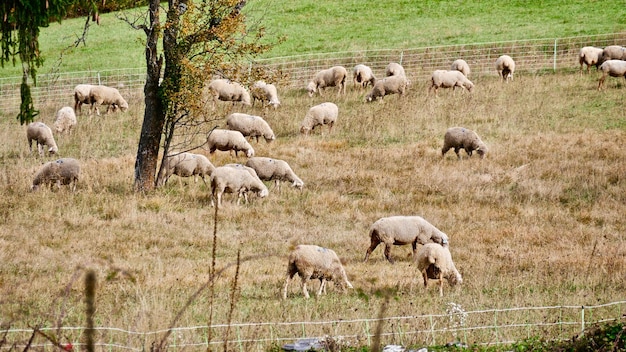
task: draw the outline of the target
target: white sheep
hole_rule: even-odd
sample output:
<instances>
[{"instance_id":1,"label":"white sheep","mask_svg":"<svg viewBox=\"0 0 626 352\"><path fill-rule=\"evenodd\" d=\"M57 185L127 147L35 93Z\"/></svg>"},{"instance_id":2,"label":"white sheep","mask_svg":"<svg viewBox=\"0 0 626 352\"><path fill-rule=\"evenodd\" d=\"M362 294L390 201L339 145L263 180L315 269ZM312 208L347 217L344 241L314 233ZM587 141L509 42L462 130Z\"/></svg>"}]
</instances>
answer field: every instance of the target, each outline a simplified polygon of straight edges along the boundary
<instances>
[{"instance_id":1,"label":"white sheep","mask_svg":"<svg viewBox=\"0 0 626 352\"><path fill-rule=\"evenodd\" d=\"M603 53L603 49L591 46L586 46L581 48L579 52L579 57L580 71L581 75L583 71L583 65L586 65L586 70L588 74L591 66L596 66L596 70L598 68Z\"/></svg>"},{"instance_id":2,"label":"white sheep","mask_svg":"<svg viewBox=\"0 0 626 352\"><path fill-rule=\"evenodd\" d=\"M607 76L607 75L613 77L626 77L626 61L618 60L609 60L604 62L599 66L599 70L602 71L602 76L599 81L598 90L602 90L601 89Z\"/></svg>"},{"instance_id":3,"label":"white sheep","mask_svg":"<svg viewBox=\"0 0 626 352\"><path fill-rule=\"evenodd\" d=\"M302 281L302 290L305 298L310 298L307 288L307 281L311 279L318 279L320 282L320 287L317 293L317 297L326 292L326 281L334 281L338 283L345 292L345 288L353 288L352 284L348 281L346 273L337 254L333 250L315 245L298 245L289 255L286 279L283 287L282 298L286 300L287 296L288 285L297 272Z\"/></svg>"},{"instance_id":4,"label":"white sheep","mask_svg":"<svg viewBox=\"0 0 626 352\"><path fill-rule=\"evenodd\" d=\"M269 125L262 117L243 113L232 113L227 117L226 122L227 125L230 130L238 131L242 133L244 137L248 137L255 138L258 144L259 137L263 137L267 143L275 140L275 134Z\"/></svg>"},{"instance_id":5,"label":"white sheep","mask_svg":"<svg viewBox=\"0 0 626 352\"><path fill-rule=\"evenodd\" d=\"M365 100L366 102L370 102L374 101L379 98L382 103L384 96L388 95L397 94L403 96L405 92L408 85L408 81L405 76L397 76L390 76L376 82L372 88L372 90L366 95Z\"/></svg>"},{"instance_id":6,"label":"white sheep","mask_svg":"<svg viewBox=\"0 0 626 352\"><path fill-rule=\"evenodd\" d=\"M74 101L75 99L74 109L76 113L80 113L82 105L86 104L90 105L91 103L89 92L94 85L86 84L80 84L75 86L74 91Z\"/></svg>"},{"instance_id":7,"label":"white sheep","mask_svg":"<svg viewBox=\"0 0 626 352\"><path fill-rule=\"evenodd\" d=\"M459 160L461 159L460 152L459 154L460 149L464 149L469 156L472 156L473 151L477 152L481 159L485 157L488 151L487 147L477 134L477 133L469 129L462 127L452 127L446 130L444 137L444 143L442 149L442 156L444 156L449 149L453 148Z\"/></svg>"},{"instance_id":8,"label":"white sheep","mask_svg":"<svg viewBox=\"0 0 626 352\"><path fill-rule=\"evenodd\" d=\"M368 84L372 86L375 84L377 79L372 70L369 66L362 64L357 64L353 69L353 79L354 85L364 89Z\"/></svg>"},{"instance_id":9,"label":"white sheep","mask_svg":"<svg viewBox=\"0 0 626 352\"><path fill-rule=\"evenodd\" d=\"M180 177L194 177L194 182L197 182L197 177L200 176L206 185L205 177L210 177L215 167L209 160L207 157L201 154L197 154L185 152L186 153L181 153L168 155L165 166L164 164L165 172L165 176L162 182L164 185L172 175L176 175Z\"/></svg>"},{"instance_id":10,"label":"white sheep","mask_svg":"<svg viewBox=\"0 0 626 352\"><path fill-rule=\"evenodd\" d=\"M395 263L391 256L391 249L392 245L404 245L411 244L413 249L413 256L415 257L417 253L417 244L424 244L432 242L447 246L449 242L448 236L420 216L393 216L380 218L370 226L369 233L371 244L366 253L364 261L367 261L372 251L381 243L385 243L384 257L391 263Z\"/></svg>"},{"instance_id":11,"label":"white sheep","mask_svg":"<svg viewBox=\"0 0 626 352\"><path fill-rule=\"evenodd\" d=\"M328 125L330 134L338 116L338 109L337 105L331 102L325 102L314 106L310 108L306 114L304 119L301 124L300 133L307 134L311 131L317 126Z\"/></svg>"},{"instance_id":12,"label":"white sheep","mask_svg":"<svg viewBox=\"0 0 626 352\"><path fill-rule=\"evenodd\" d=\"M386 67L385 71L385 75L386 77L393 76L401 76L406 77L405 71L403 67L403 66L398 63L394 62L390 62Z\"/></svg>"},{"instance_id":13,"label":"white sheep","mask_svg":"<svg viewBox=\"0 0 626 352\"><path fill-rule=\"evenodd\" d=\"M67 106L58 110L55 116L54 126L57 133L66 133L71 134L72 129L77 125L77 121L74 109L71 107Z\"/></svg>"},{"instance_id":14,"label":"white sheep","mask_svg":"<svg viewBox=\"0 0 626 352\"><path fill-rule=\"evenodd\" d=\"M304 185L304 183L295 173L286 161L282 160L265 157L255 157L248 159L245 165L254 169L261 180L266 181L270 181L274 180L279 193L280 191L280 181L284 181L291 182L292 186L301 190Z\"/></svg>"},{"instance_id":15,"label":"white sheep","mask_svg":"<svg viewBox=\"0 0 626 352\"><path fill-rule=\"evenodd\" d=\"M223 101L229 101L233 103L239 102L245 106L251 106L251 101L250 94L244 86L236 82L233 82L227 79L214 79L208 84L207 89L209 94L213 100L213 108L214 110L218 100Z\"/></svg>"},{"instance_id":16,"label":"white sheep","mask_svg":"<svg viewBox=\"0 0 626 352\"><path fill-rule=\"evenodd\" d=\"M27 139L29 147L30 152L32 153L32 142L35 141L37 145L38 151L42 157L44 153L44 146L48 147L48 151L50 155L56 154L58 152L58 148L53 136L52 131L45 123L41 122L32 122L27 127Z\"/></svg>"},{"instance_id":17,"label":"white sheep","mask_svg":"<svg viewBox=\"0 0 626 352\"><path fill-rule=\"evenodd\" d=\"M104 86L92 86L90 90L89 97L91 103L90 114L92 114L94 109L95 109L97 115L100 116L99 105L108 105L106 113L107 113L111 110L115 111L118 107L123 112L127 110L129 106L125 99L121 96L120 92L116 88Z\"/></svg>"},{"instance_id":18,"label":"white sheep","mask_svg":"<svg viewBox=\"0 0 626 352\"><path fill-rule=\"evenodd\" d=\"M215 167L211 175L211 205L214 206L216 199L218 207L221 207L221 201L223 193L237 193L237 205L239 205L242 195L247 203L247 192L255 192L261 198L266 197L269 193L268 189L258 177L254 177L247 169L243 168L227 166Z\"/></svg>"},{"instance_id":19,"label":"white sheep","mask_svg":"<svg viewBox=\"0 0 626 352\"><path fill-rule=\"evenodd\" d=\"M457 87L461 87L468 90L470 93L473 89L474 85L462 72L455 70L435 70L431 76L431 84L429 88L429 92L434 89L435 94L437 94L439 88L453 88L453 91Z\"/></svg>"},{"instance_id":20,"label":"white sheep","mask_svg":"<svg viewBox=\"0 0 626 352\"><path fill-rule=\"evenodd\" d=\"M465 60L461 59L456 59L452 64L450 70L454 70L462 72L465 77L469 77L470 71L471 73L470 68L468 64Z\"/></svg>"},{"instance_id":21,"label":"white sheep","mask_svg":"<svg viewBox=\"0 0 626 352\"><path fill-rule=\"evenodd\" d=\"M258 81L254 83L251 89L252 96L253 100L251 105L254 106L255 100L260 100L264 107L266 104L271 106L275 109L279 107L281 103L280 102L278 96L277 90L275 85L266 83L263 81Z\"/></svg>"},{"instance_id":22,"label":"white sheep","mask_svg":"<svg viewBox=\"0 0 626 352\"><path fill-rule=\"evenodd\" d=\"M601 64L606 61L611 60L626 60L626 47L623 47L619 45L609 45L603 49L603 52L600 59L599 64Z\"/></svg>"},{"instance_id":23,"label":"white sheep","mask_svg":"<svg viewBox=\"0 0 626 352\"><path fill-rule=\"evenodd\" d=\"M348 76L347 71L344 66L335 66L328 69L322 70L318 72L315 76L308 84L306 88L309 96L312 97L315 92L319 92L320 95L322 95L322 89L329 87L338 87L338 96L345 93L345 83Z\"/></svg>"},{"instance_id":24,"label":"white sheep","mask_svg":"<svg viewBox=\"0 0 626 352\"><path fill-rule=\"evenodd\" d=\"M513 76L515 69L515 62L510 56L506 55L502 55L496 60L495 65L497 71L499 75L504 81L508 82L509 80L513 81Z\"/></svg>"},{"instance_id":25,"label":"white sheep","mask_svg":"<svg viewBox=\"0 0 626 352\"><path fill-rule=\"evenodd\" d=\"M207 138L207 147L212 155L216 150L225 151L235 151L235 155L238 156L238 152L241 151L245 152L246 156L250 157L254 156L254 150L241 132L237 131L222 129L214 129L209 134Z\"/></svg>"},{"instance_id":26,"label":"white sheep","mask_svg":"<svg viewBox=\"0 0 626 352\"><path fill-rule=\"evenodd\" d=\"M58 189L63 185L70 185L70 190L75 191L80 174L80 164L76 159L70 158L62 158L55 161L51 161L44 164L35 175L32 183L31 190L36 191L42 184L51 186L56 184Z\"/></svg>"},{"instance_id":27,"label":"white sheep","mask_svg":"<svg viewBox=\"0 0 626 352\"><path fill-rule=\"evenodd\" d=\"M428 243L423 245L417 254L416 258L417 268L421 273L423 278L424 286L428 288L428 279L437 279L439 283L440 296L443 296L443 280L446 279L451 286L463 283L462 277L456 268L451 256L449 249L436 243Z\"/></svg>"}]
</instances>

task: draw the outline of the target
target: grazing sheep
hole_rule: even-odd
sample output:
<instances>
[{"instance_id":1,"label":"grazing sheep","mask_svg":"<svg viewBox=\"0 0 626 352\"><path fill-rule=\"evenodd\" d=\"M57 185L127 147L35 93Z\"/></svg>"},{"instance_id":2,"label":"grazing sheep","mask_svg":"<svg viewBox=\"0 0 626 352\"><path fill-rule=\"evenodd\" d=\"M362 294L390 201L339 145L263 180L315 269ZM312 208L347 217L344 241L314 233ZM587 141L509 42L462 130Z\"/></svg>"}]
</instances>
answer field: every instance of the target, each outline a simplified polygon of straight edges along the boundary
<instances>
[{"instance_id":1,"label":"grazing sheep","mask_svg":"<svg viewBox=\"0 0 626 352\"><path fill-rule=\"evenodd\" d=\"M580 49L579 54L580 73L582 74L583 70L583 65L587 65L586 70L588 74L589 72L590 66L596 66L597 70L603 53L603 49L591 46L587 46Z\"/></svg>"},{"instance_id":2,"label":"grazing sheep","mask_svg":"<svg viewBox=\"0 0 626 352\"><path fill-rule=\"evenodd\" d=\"M237 205L239 205L242 195L247 203L248 202L247 193L250 191L257 193L258 197L265 198L269 193L268 189L258 177L254 177L246 168L233 167L229 166L221 166L214 169L211 175L211 205L215 206L215 200L217 200L218 207L221 207L221 200L223 193L237 193Z\"/></svg>"},{"instance_id":3,"label":"grazing sheep","mask_svg":"<svg viewBox=\"0 0 626 352\"><path fill-rule=\"evenodd\" d=\"M268 123L261 117L242 113L232 113L227 117L226 122L229 129L241 132L244 137L256 138L257 144L259 137L263 137L268 143L275 139L275 135Z\"/></svg>"},{"instance_id":4,"label":"grazing sheep","mask_svg":"<svg viewBox=\"0 0 626 352\"><path fill-rule=\"evenodd\" d=\"M287 298L287 291L290 281L297 273L300 277L302 281L302 291L306 299L310 298L307 288L307 281L311 279L318 279L320 282L320 287L317 293L319 297L323 291L325 294L326 281L336 281L342 288L344 292L346 288L353 288L352 284L348 281L346 273L337 254L333 250L313 245L299 245L290 253L288 261L287 275L283 289L282 296L283 300Z\"/></svg>"},{"instance_id":5,"label":"grazing sheep","mask_svg":"<svg viewBox=\"0 0 626 352\"><path fill-rule=\"evenodd\" d=\"M34 191L38 189L40 185L49 185L51 188L55 183L60 190L61 185L70 185L71 190L75 192L80 172L80 164L76 159L70 158L62 158L55 161L45 163L37 172L34 177L31 188Z\"/></svg>"},{"instance_id":6,"label":"grazing sheep","mask_svg":"<svg viewBox=\"0 0 626 352\"><path fill-rule=\"evenodd\" d=\"M73 107L66 106L57 111L55 118L54 126L57 133L66 133L71 134L72 129L77 123L76 116Z\"/></svg>"},{"instance_id":7,"label":"grazing sheep","mask_svg":"<svg viewBox=\"0 0 626 352\"><path fill-rule=\"evenodd\" d=\"M271 106L275 109L279 107L281 103L278 98L278 94L275 85L271 84L268 84L263 81L257 81L252 87L251 91L253 100L251 105L254 106L255 100L260 100L264 107L266 104Z\"/></svg>"},{"instance_id":8,"label":"grazing sheep","mask_svg":"<svg viewBox=\"0 0 626 352\"><path fill-rule=\"evenodd\" d=\"M246 88L240 84L226 79L214 79L209 84L207 88L210 95L213 99L213 108L214 110L218 100L223 101L230 101L234 103L239 101L242 105L251 106L251 100L250 95Z\"/></svg>"},{"instance_id":9,"label":"grazing sheep","mask_svg":"<svg viewBox=\"0 0 626 352\"><path fill-rule=\"evenodd\" d=\"M405 71L403 67L399 64L394 62L390 62L386 67L385 71L385 75L386 77L393 76L399 76L406 77Z\"/></svg>"},{"instance_id":10,"label":"grazing sheep","mask_svg":"<svg viewBox=\"0 0 626 352\"><path fill-rule=\"evenodd\" d=\"M599 62L597 64L601 64L606 61L611 60L626 60L626 48L618 45L611 45L604 48Z\"/></svg>"},{"instance_id":11,"label":"grazing sheep","mask_svg":"<svg viewBox=\"0 0 626 352\"><path fill-rule=\"evenodd\" d=\"M456 59L452 64L450 70L454 70L462 72L465 77L468 77L470 73L470 68L468 64L465 60L461 59Z\"/></svg>"},{"instance_id":12,"label":"grazing sheep","mask_svg":"<svg viewBox=\"0 0 626 352\"><path fill-rule=\"evenodd\" d=\"M166 183L172 175L176 175L180 177L194 177L194 182L197 182L197 176L200 176L205 184L206 184L205 176L210 177L215 167L206 156L200 154L186 153L188 152L170 155L169 154L166 160L165 171L165 176L161 184L166 184Z\"/></svg>"},{"instance_id":13,"label":"grazing sheep","mask_svg":"<svg viewBox=\"0 0 626 352\"><path fill-rule=\"evenodd\" d=\"M373 87L371 91L367 94L365 98L366 102L371 102L379 98L382 103L384 96L394 94L398 94L401 96L403 96L405 92L408 85L408 82L405 76L390 76L376 82Z\"/></svg>"},{"instance_id":14,"label":"grazing sheep","mask_svg":"<svg viewBox=\"0 0 626 352\"><path fill-rule=\"evenodd\" d=\"M612 77L626 77L626 61L618 60L609 60L604 62L599 66L599 70L602 71L602 76L599 81L598 90L602 90L601 89L607 76L608 75Z\"/></svg>"},{"instance_id":15,"label":"grazing sheep","mask_svg":"<svg viewBox=\"0 0 626 352\"><path fill-rule=\"evenodd\" d=\"M124 99L116 88L104 86L93 86L90 90L89 97L91 104L90 114L95 110L97 115L100 116L99 107L101 105L108 105L106 113L108 113L112 108L114 112L119 107L123 112L127 110L129 106L125 99Z\"/></svg>"},{"instance_id":16,"label":"grazing sheep","mask_svg":"<svg viewBox=\"0 0 626 352\"><path fill-rule=\"evenodd\" d=\"M91 103L89 92L94 85L86 84L80 84L75 86L74 91L74 101L75 99L74 109L76 113L80 113L82 105L86 104L90 105Z\"/></svg>"},{"instance_id":17,"label":"grazing sheep","mask_svg":"<svg viewBox=\"0 0 626 352\"><path fill-rule=\"evenodd\" d=\"M459 151L460 149L464 149L470 158L474 150L478 153L481 159L485 157L488 151L487 147L485 144L475 132L469 129L461 127L452 127L447 130L444 136L444 142L442 150L442 158L449 149L453 148L459 160L461 159Z\"/></svg>"},{"instance_id":18,"label":"grazing sheep","mask_svg":"<svg viewBox=\"0 0 626 352\"><path fill-rule=\"evenodd\" d=\"M241 132L237 131L222 129L214 129L209 134L207 138L207 145L210 152L212 155L216 150L225 151L235 151L235 155L238 156L238 152L241 151L245 152L247 157L252 157L254 154L254 150Z\"/></svg>"},{"instance_id":19,"label":"grazing sheep","mask_svg":"<svg viewBox=\"0 0 626 352\"><path fill-rule=\"evenodd\" d=\"M456 268L451 256L449 249L436 243L426 243L419 251L416 258L417 268L422 274L425 287L428 287L428 279L435 279L439 280L439 286L440 296L443 296L443 280L446 279L451 286L462 283L462 277Z\"/></svg>"},{"instance_id":20,"label":"grazing sheep","mask_svg":"<svg viewBox=\"0 0 626 352\"><path fill-rule=\"evenodd\" d=\"M247 160L245 165L254 169L261 180L266 181L274 180L279 193L280 191L280 181L287 181L292 183L292 186L301 190L304 184L302 180L297 176L286 161L282 160L265 157L254 157Z\"/></svg>"},{"instance_id":21,"label":"grazing sheep","mask_svg":"<svg viewBox=\"0 0 626 352\"><path fill-rule=\"evenodd\" d=\"M448 247L448 236L420 216L392 216L379 219L370 226L369 233L371 244L366 253L364 261L367 261L372 251L381 243L385 244L384 256L390 263L394 263L390 253L392 245L405 245L410 243L412 245L414 258L417 253L417 244L425 244L431 242L437 243Z\"/></svg>"},{"instance_id":22,"label":"grazing sheep","mask_svg":"<svg viewBox=\"0 0 626 352\"><path fill-rule=\"evenodd\" d=\"M497 71L499 75L504 81L508 82L509 80L513 81L513 76L515 69L515 62L510 56L506 55L502 55L496 60L495 65Z\"/></svg>"},{"instance_id":23,"label":"grazing sheep","mask_svg":"<svg viewBox=\"0 0 626 352\"><path fill-rule=\"evenodd\" d=\"M360 87L365 88L369 84L373 87L376 82L376 78L371 68L363 64L357 64L353 69L353 81L355 85Z\"/></svg>"},{"instance_id":24,"label":"grazing sheep","mask_svg":"<svg viewBox=\"0 0 626 352\"><path fill-rule=\"evenodd\" d=\"M437 94L439 88L453 88L453 91L457 87L461 87L468 90L470 93L473 89L474 85L462 72L455 70L435 70L431 76L431 85L429 88L429 92L434 89L435 94Z\"/></svg>"},{"instance_id":25,"label":"grazing sheep","mask_svg":"<svg viewBox=\"0 0 626 352\"><path fill-rule=\"evenodd\" d=\"M333 103L329 102L325 102L314 106L310 108L301 124L300 132L306 135L316 127L316 126L327 125L329 126L329 133L331 133L333 126L337 119L338 115L338 107Z\"/></svg>"},{"instance_id":26,"label":"grazing sheep","mask_svg":"<svg viewBox=\"0 0 626 352\"><path fill-rule=\"evenodd\" d=\"M39 154L42 156L44 155L44 146L48 147L48 151L50 155L56 154L58 152L58 148L53 136L52 131L45 123L41 122L32 122L27 127L27 138L30 152L32 153L32 142L35 141L36 142Z\"/></svg>"},{"instance_id":27,"label":"grazing sheep","mask_svg":"<svg viewBox=\"0 0 626 352\"><path fill-rule=\"evenodd\" d=\"M335 66L328 69L322 70L317 73L313 79L309 83L306 88L309 95L311 98L314 94L314 93L319 91L319 94L322 95L322 89L329 87L338 87L338 96L345 93L345 82L348 76L347 71L344 66Z\"/></svg>"}]
</instances>

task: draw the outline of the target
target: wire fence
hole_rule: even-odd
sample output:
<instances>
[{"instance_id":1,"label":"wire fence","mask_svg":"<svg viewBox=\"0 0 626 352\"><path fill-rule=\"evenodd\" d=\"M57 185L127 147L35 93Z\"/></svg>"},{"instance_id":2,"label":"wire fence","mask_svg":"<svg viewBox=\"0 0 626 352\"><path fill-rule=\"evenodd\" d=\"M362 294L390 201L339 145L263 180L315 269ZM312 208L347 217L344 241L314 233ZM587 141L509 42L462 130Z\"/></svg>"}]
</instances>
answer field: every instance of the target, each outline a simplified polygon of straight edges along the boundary
<instances>
[{"instance_id":1,"label":"wire fence","mask_svg":"<svg viewBox=\"0 0 626 352\"><path fill-rule=\"evenodd\" d=\"M196 350L214 350L226 344L226 351L267 351L299 339L310 338L330 338L344 346L363 346L371 344L378 324L382 324L380 343L416 346L439 345L456 341L474 345L502 345L533 337L540 337L547 340L565 340L584 333L591 325L625 320L626 301L618 301L601 305L587 306L560 306L495 309L464 312L460 306L450 303L445 314L308 322L236 323L225 325L178 327L167 330L144 332L107 327L95 327L95 345L99 351L145 351L167 335L167 349L171 351ZM33 333L33 329L0 329L0 350L24 350ZM60 328L40 328L48 336L57 334L62 344L71 343L75 352L85 348L84 339L85 327L64 327ZM45 351L56 349L52 343L40 336L35 336L30 345L32 349Z\"/></svg>"},{"instance_id":2,"label":"wire fence","mask_svg":"<svg viewBox=\"0 0 626 352\"><path fill-rule=\"evenodd\" d=\"M461 58L468 62L472 70L471 78L497 75L494 65L496 58L503 54L511 55L516 62L516 73L533 74L563 70L577 70L579 66L578 60L579 50L584 46L626 45L626 32L609 34L556 38L524 40L438 46L409 49L391 49L352 51L292 56L257 60L249 63L249 70L262 70L277 79L277 85L281 88L292 88L303 87L319 70L338 65L350 68L357 64L366 64L372 68L377 75L382 76L386 65L391 62L397 62L403 65L410 80L426 80L434 70L448 68L455 59ZM116 87L121 90L122 94L142 92L146 77L145 67L123 69L42 74L37 77L37 86L32 89L33 98L36 104L51 103L69 105L73 103L73 87L78 84L99 84ZM21 77L0 78L0 110L11 114L19 111Z\"/></svg>"}]
</instances>

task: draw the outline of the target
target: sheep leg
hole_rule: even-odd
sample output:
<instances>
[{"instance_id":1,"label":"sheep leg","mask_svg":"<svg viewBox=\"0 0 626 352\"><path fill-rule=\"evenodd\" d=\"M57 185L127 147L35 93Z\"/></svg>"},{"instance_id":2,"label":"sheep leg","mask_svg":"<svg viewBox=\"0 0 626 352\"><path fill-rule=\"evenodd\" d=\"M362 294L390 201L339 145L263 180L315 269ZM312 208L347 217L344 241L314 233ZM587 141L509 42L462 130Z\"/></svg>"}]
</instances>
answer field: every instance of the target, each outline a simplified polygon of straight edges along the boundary
<instances>
[{"instance_id":1,"label":"sheep leg","mask_svg":"<svg viewBox=\"0 0 626 352\"><path fill-rule=\"evenodd\" d=\"M444 296L443 295L443 284L444 280L443 277L443 273L440 269L439 276L439 285L440 297Z\"/></svg>"},{"instance_id":2,"label":"sheep leg","mask_svg":"<svg viewBox=\"0 0 626 352\"><path fill-rule=\"evenodd\" d=\"M319 296L323 293L322 292L325 294L326 293L325 286L326 281L322 278L320 278L320 285L319 289L317 293L317 296Z\"/></svg>"},{"instance_id":3,"label":"sheep leg","mask_svg":"<svg viewBox=\"0 0 626 352\"><path fill-rule=\"evenodd\" d=\"M310 296L307 289L307 280L309 279L304 276L302 276L302 290L304 295L306 299L310 298Z\"/></svg>"},{"instance_id":4,"label":"sheep leg","mask_svg":"<svg viewBox=\"0 0 626 352\"><path fill-rule=\"evenodd\" d=\"M292 273L288 273L285 281L282 294L282 298L285 299L287 298L287 291L289 283L293 276L293 275L290 274Z\"/></svg>"},{"instance_id":5,"label":"sheep leg","mask_svg":"<svg viewBox=\"0 0 626 352\"><path fill-rule=\"evenodd\" d=\"M392 264L394 264L394 261L391 256L391 248L392 244L388 243L386 243L385 246L384 255L387 260Z\"/></svg>"},{"instance_id":6,"label":"sheep leg","mask_svg":"<svg viewBox=\"0 0 626 352\"><path fill-rule=\"evenodd\" d=\"M601 88L606 78L606 73L603 73L602 77L600 78L598 86L598 90L601 90Z\"/></svg>"},{"instance_id":7,"label":"sheep leg","mask_svg":"<svg viewBox=\"0 0 626 352\"><path fill-rule=\"evenodd\" d=\"M422 274L424 286L425 287L427 288L428 286L428 282L427 269L425 268L422 270Z\"/></svg>"},{"instance_id":8,"label":"sheep leg","mask_svg":"<svg viewBox=\"0 0 626 352\"><path fill-rule=\"evenodd\" d=\"M369 248L367 249L366 254L364 260L364 262L368 260L369 256L374 249L380 244L380 241L374 236L372 236L371 240L371 244Z\"/></svg>"},{"instance_id":9,"label":"sheep leg","mask_svg":"<svg viewBox=\"0 0 626 352\"><path fill-rule=\"evenodd\" d=\"M455 146L454 151L457 156L458 160L461 160L461 157L459 151L460 153L460 149L459 147L456 147Z\"/></svg>"}]
</instances>

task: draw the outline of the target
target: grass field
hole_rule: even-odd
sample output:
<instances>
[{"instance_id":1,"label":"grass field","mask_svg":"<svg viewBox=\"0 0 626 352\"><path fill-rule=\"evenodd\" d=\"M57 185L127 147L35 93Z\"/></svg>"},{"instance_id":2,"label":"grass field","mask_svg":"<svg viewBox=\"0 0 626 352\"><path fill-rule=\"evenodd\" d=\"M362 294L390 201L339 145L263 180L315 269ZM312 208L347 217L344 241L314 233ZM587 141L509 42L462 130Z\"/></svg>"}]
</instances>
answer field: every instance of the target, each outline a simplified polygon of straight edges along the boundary
<instances>
[{"instance_id":1,"label":"grass field","mask_svg":"<svg viewBox=\"0 0 626 352\"><path fill-rule=\"evenodd\" d=\"M252 142L257 154L287 160L306 185L302 192L285 188L279 195L270 184L270 196L237 207L229 196L218 214L217 267L234 262L239 249L242 256L261 256L241 264L233 322L325 320L377 317L389 293L386 316L443 313L449 301L460 304L466 311L498 307L594 304L624 299L626 267L626 153L626 105L623 80L608 78L605 91L596 91L599 74L520 75L507 85L490 76L474 80L474 93L441 91L437 97L427 95L427 82L413 82L405 97L390 96L381 104L364 104L365 92L349 86L346 96L307 97L301 90L279 91L282 105L278 110L246 109L250 113L264 115L278 137L272 144ZM0 194L0 314L3 323L13 326L84 326L82 272L94 268L98 275L96 324L145 331L166 329L196 290L208 279L212 246L213 214L206 185L173 176L168 185L148 195L136 194L132 190L134 160L143 113L141 92L128 97L131 108L126 112L99 117L79 116L79 126L71 136L56 136L61 156L81 159L84 172L75 194L66 190L29 192L32 176L44 160L28 153L24 127L0 112ZM375 250L367 264L362 261L369 242L366 229L381 216L419 214L449 235L451 252L465 283L457 288L444 287L443 299L434 287L425 290L405 247L392 248L397 261L393 266L382 259L382 247ZM356 290L341 295L330 284L328 295L305 301L294 282L286 302L279 299L289 249L300 243L314 243L337 251ZM550 19L550 9L531 2L514 19L525 24L521 37L579 33L585 2L572 4L574 16L541 23L533 15L540 12ZM491 149L487 157L458 160L451 151L442 159L440 150L446 128L460 125L477 131ZM326 100L334 101L340 108L340 118L331 135L324 129L309 136L299 136L298 127L308 107ZM429 34L431 41L405 43L394 36L396 47L456 42L454 17L442 17L444 3L425 2L423 14L439 12L443 30ZM214 322L227 323L234 267L217 280ZM210 306L205 291L181 315L176 326L206 325ZM480 7L456 11L456 17L470 13L477 27L489 27L500 7L481 1ZM208 155L214 165L244 162L246 158L197 150ZM514 39L512 32L490 36L478 28L468 41ZM71 101L40 107L43 121L51 125L55 110ZM315 12L314 3L298 2L298 13ZM594 27L590 32L620 30L617 19L612 27ZM97 45L130 52L131 44L122 48L108 42ZM214 115L222 119L230 110L222 104ZM588 3L600 14L610 12L596 3ZM356 40L345 40L344 48L354 48ZM285 11L297 2L285 2ZM296 26L287 22L280 30Z\"/></svg>"}]
</instances>

